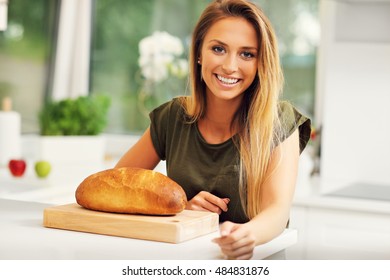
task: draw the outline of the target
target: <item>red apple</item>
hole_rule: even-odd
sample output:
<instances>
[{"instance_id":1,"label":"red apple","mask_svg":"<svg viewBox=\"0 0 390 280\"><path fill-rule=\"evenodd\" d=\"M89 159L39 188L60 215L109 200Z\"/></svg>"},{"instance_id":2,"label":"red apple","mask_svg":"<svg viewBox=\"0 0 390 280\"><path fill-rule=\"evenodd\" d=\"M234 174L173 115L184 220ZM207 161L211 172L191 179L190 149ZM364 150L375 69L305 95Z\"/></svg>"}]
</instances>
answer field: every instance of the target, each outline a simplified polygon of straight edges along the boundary
<instances>
[{"instance_id":1,"label":"red apple","mask_svg":"<svg viewBox=\"0 0 390 280\"><path fill-rule=\"evenodd\" d=\"M22 159L13 159L11 160L10 160L8 165L9 169L13 176L17 177L21 177L24 173L26 169L26 162Z\"/></svg>"}]
</instances>

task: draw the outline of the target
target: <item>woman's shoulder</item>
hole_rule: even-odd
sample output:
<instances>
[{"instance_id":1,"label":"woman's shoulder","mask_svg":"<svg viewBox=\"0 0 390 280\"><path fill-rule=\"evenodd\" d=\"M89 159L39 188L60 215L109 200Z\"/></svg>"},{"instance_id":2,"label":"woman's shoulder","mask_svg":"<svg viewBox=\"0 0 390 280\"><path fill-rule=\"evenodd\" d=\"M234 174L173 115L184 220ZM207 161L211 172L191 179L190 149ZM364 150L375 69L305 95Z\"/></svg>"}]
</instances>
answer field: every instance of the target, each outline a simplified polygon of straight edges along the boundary
<instances>
[{"instance_id":1,"label":"woman's shoulder","mask_svg":"<svg viewBox=\"0 0 390 280\"><path fill-rule=\"evenodd\" d=\"M150 119L150 131L153 143L161 159L166 159L166 142L171 142L166 139L170 139L174 133L177 127L181 125L180 119L182 119L181 115L182 115L184 111L182 108L182 97L176 97L171 100L164 103L152 110L149 115Z\"/></svg>"},{"instance_id":2,"label":"woman's shoulder","mask_svg":"<svg viewBox=\"0 0 390 280\"><path fill-rule=\"evenodd\" d=\"M282 125L288 125L296 127L298 125L300 125L309 120L309 118L305 115L295 106L290 102L285 100L283 100L278 103L278 107L279 117L281 121Z\"/></svg>"},{"instance_id":3,"label":"woman's shoulder","mask_svg":"<svg viewBox=\"0 0 390 280\"><path fill-rule=\"evenodd\" d=\"M160 105L154 109L150 112L150 116L152 119L156 119L160 121L165 121L170 122L174 120L176 121L182 118L182 117L178 118L178 116L185 116L185 105L186 99L189 97L185 96L178 96Z\"/></svg>"},{"instance_id":4,"label":"woman's shoulder","mask_svg":"<svg viewBox=\"0 0 390 280\"><path fill-rule=\"evenodd\" d=\"M185 103L188 97L186 96L177 96L166 102L160 105L153 110L153 112L170 111L175 111L184 110Z\"/></svg>"},{"instance_id":5,"label":"woman's shoulder","mask_svg":"<svg viewBox=\"0 0 390 280\"><path fill-rule=\"evenodd\" d=\"M288 138L296 129L299 129L300 139L300 148L301 152L302 152L310 138L311 128L311 121L309 117L305 115L295 106L289 101L283 100L278 103L278 109L280 122L284 135L284 139Z\"/></svg>"},{"instance_id":6,"label":"woman's shoulder","mask_svg":"<svg viewBox=\"0 0 390 280\"><path fill-rule=\"evenodd\" d=\"M286 100L280 100L278 103L279 116L281 117L285 115L293 115L297 109L290 101Z\"/></svg>"}]
</instances>

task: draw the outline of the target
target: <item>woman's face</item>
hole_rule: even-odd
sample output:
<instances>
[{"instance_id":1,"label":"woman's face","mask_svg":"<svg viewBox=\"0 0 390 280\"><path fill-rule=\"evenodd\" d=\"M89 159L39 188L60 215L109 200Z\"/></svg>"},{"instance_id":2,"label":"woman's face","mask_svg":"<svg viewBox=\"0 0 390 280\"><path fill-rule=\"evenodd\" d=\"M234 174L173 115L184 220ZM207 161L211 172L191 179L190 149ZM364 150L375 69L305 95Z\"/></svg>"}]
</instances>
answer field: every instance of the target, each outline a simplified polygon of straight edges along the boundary
<instances>
[{"instance_id":1,"label":"woman's face","mask_svg":"<svg viewBox=\"0 0 390 280\"><path fill-rule=\"evenodd\" d=\"M207 94L225 100L230 100L242 97L242 93L251 85L257 73L258 57L258 40L256 32L253 26L246 20L242 18L230 17L218 21L211 26L204 39L201 51L200 61L201 65L202 77L207 87Z\"/></svg>"}]
</instances>

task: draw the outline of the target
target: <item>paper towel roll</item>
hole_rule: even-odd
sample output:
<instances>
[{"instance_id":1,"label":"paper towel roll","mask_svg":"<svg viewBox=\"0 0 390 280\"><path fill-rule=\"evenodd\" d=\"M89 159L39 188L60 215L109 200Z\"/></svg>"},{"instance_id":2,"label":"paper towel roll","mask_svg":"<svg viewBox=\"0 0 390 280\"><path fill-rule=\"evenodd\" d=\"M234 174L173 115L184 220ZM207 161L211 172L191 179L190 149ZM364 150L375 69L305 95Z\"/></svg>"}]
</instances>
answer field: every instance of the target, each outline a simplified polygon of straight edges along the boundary
<instances>
[{"instance_id":1,"label":"paper towel roll","mask_svg":"<svg viewBox=\"0 0 390 280\"><path fill-rule=\"evenodd\" d=\"M2 166L7 165L11 158L21 158L21 118L19 112L9 111L0 111L0 165Z\"/></svg>"}]
</instances>

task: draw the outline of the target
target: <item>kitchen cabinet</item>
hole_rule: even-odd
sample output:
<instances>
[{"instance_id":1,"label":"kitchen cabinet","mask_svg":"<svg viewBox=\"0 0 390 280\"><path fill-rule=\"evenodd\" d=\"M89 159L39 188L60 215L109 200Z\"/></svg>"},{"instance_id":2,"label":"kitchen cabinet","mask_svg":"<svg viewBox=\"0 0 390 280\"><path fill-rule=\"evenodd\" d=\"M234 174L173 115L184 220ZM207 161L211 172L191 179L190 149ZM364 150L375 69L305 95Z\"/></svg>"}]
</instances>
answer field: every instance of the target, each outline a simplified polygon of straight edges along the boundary
<instances>
[{"instance_id":1,"label":"kitchen cabinet","mask_svg":"<svg viewBox=\"0 0 390 280\"><path fill-rule=\"evenodd\" d=\"M389 81L390 73L390 34L387 30L390 25L390 0L348 0L321 0L319 4L320 8L321 39L318 51L316 89L316 125L321 127L321 174L322 178L333 183L324 185L328 191L356 183L368 183L387 186L390 190L390 179L388 166L390 134L390 111L388 107L390 100L390 85Z\"/></svg>"},{"instance_id":2,"label":"kitchen cabinet","mask_svg":"<svg viewBox=\"0 0 390 280\"><path fill-rule=\"evenodd\" d=\"M324 195L311 195L304 197L296 198L291 211L290 227L298 229L298 240L297 244L287 249L286 254L287 259L382 259L390 260L390 202L382 201L372 201L363 199L343 198L331 197Z\"/></svg>"}]
</instances>

